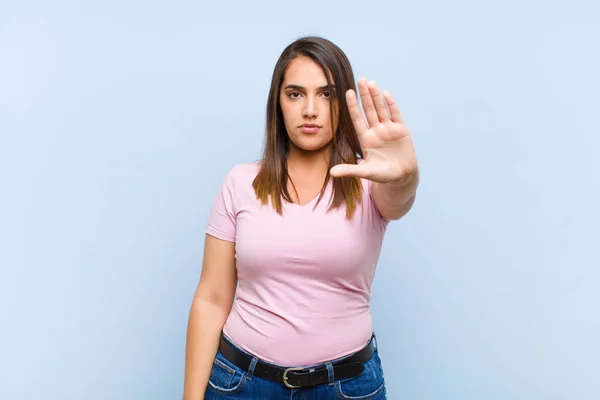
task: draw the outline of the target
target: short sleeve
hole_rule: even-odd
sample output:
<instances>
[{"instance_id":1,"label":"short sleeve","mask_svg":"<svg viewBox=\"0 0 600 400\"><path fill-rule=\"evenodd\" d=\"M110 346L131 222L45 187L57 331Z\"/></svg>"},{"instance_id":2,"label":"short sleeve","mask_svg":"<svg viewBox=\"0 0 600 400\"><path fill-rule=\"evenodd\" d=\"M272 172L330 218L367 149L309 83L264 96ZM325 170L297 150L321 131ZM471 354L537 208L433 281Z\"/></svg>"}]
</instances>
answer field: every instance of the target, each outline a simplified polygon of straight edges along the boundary
<instances>
[{"instance_id":1,"label":"short sleeve","mask_svg":"<svg viewBox=\"0 0 600 400\"><path fill-rule=\"evenodd\" d=\"M235 201L234 178L233 169L226 176L214 200L208 219L206 233L226 241L235 242L236 238L236 212Z\"/></svg>"}]
</instances>

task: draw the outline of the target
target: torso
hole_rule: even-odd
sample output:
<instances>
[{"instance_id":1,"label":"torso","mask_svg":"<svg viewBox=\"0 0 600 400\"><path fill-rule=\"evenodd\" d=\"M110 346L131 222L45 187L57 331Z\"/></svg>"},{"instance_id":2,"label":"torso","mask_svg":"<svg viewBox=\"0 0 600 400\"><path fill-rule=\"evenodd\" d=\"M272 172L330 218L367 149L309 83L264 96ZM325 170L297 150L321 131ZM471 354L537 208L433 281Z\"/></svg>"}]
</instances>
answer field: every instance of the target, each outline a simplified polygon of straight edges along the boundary
<instances>
[{"instance_id":1,"label":"torso","mask_svg":"<svg viewBox=\"0 0 600 400\"><path fill-rule=\"evenodd\" d=\"M299 195L297 203L284 202L283 215L279 215L270 205L261 205L254 192L252 182L259 169L259 163L247 163L235 167L228 176L225 190L227 206L220 207L221 194L209 218L207 233L225 240L235 240L239 287L233 308L224 327L224 333L240 347L266 361L287 366L309 365L340 357L359 349L371 338L370 290L387 223L380 217L372 202L369 194L370 182L363 180L362 206L357 208L353 221L347 221L345 207L328 212L332 186L330 182L321 201L317 204L322 185L317 179L294 181Z\"/></svg>"}]
</instances>

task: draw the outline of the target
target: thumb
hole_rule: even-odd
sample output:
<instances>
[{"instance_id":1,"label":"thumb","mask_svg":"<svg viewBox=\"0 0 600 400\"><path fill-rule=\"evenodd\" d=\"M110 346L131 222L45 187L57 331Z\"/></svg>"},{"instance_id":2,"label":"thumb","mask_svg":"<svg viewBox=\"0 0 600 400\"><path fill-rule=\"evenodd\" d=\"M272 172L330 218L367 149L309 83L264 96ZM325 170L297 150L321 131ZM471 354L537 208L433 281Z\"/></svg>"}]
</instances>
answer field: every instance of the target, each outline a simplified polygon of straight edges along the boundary
<instances>
[{"instance_id":1,"label":"thumb","mask_svg":"<svg viewBox=\"0 0 600 400\"><path fill-rule=\"evenodd\" d=\"M367 178L366 170L363 166L363 164L359 165L351 164L339 164L334 166L330 170L330 175L334 177L350 177L348 176L363 178Z\"/></svg>"}]
</instances>

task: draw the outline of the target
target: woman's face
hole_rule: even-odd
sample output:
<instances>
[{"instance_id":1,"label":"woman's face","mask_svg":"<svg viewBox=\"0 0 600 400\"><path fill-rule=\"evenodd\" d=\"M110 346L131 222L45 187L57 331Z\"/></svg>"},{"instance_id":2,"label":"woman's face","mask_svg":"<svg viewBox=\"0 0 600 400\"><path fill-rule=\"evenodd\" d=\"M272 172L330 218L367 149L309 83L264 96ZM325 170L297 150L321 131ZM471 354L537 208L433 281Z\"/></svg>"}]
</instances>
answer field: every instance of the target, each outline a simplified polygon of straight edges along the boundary
<instances>
[{"instance_id":1,"label":"woman's face","mask_svg":"<svg viewBox=\"0 0 600 400\"><path fill-rule=\"evenodd\" d=\"M330 114L330 95L335 94L328 86L326 77L321 67L305 55L296 58L289 64L284 76L280 91L280 104L287 133L290 139L290 151L307 151L311 152L326 149L333 136ZM337 130L337 120L335 126Z\"/></svg>"}]
</instances>

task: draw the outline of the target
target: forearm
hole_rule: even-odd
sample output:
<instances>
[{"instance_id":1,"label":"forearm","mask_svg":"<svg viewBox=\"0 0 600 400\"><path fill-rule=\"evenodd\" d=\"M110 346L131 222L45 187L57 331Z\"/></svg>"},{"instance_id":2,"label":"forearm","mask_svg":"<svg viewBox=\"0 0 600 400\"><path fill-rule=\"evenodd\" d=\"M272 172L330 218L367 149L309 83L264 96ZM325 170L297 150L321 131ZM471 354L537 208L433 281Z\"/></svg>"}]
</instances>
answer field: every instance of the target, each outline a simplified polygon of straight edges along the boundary
<instances>
[{"instance_id":1,"label":"forearm","mask_svg":"<svg viewBox=\"0 0 600 400\"><path fill-rule=\"evenodd\" d=\"M183 400L200 400L204 398L204 394L206 389L218 347L222 329L226 321L228 314L228 310L221 306L202 299L196 298L193 302L191 307L188 325L186 347L184 389Z\"/></svg>"},{"instance_id":2,"label":"forearm","mask_svg":"<svg viewBox=\"0 0 600 400\"><path fill-rule=\"evenodd\" d=\"M371 194L380 213L388 220L395 220L400 218L406 214L410 209L414 202L419 181L419 170L418 169L406 175L402 180L386 183L372 182Z\"/></svg>"}]
</instances>

